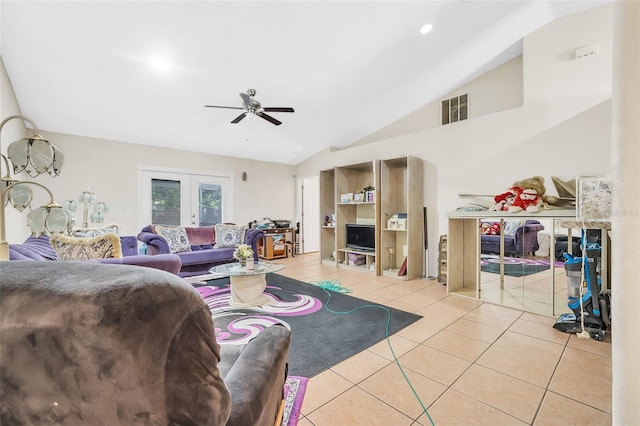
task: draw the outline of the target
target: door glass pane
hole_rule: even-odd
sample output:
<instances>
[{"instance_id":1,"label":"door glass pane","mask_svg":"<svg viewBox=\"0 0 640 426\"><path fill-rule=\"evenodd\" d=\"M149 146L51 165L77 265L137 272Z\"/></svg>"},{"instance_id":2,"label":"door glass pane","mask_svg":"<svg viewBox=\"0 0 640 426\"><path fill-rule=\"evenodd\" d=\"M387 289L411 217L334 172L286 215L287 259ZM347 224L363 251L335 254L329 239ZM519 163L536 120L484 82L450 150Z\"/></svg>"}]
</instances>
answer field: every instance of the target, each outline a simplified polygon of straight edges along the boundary
<instances>
[{"instance_id":1,"label":"door glass pane","mask_svg":"<svg viewBox=\"0 0 640 426\"><path fill-rule=\"evenodd\" d=\"M198 192L199 196L199 226L210 226L222 222L222 185L214 184L206 184L200 183Z\"/></svg>"},{"instance_id":2,"label":"door glass pane","mask_svg":"<svg viewBox=\"0 0 640 426\"><path fill-rule=\"evenodd\" d=\"M180 208L181 196L180 181L156 179L151 179L152 191L152 224L172 225L177 226L181 225L180 220Z\"/></svg>"}]
</instances>

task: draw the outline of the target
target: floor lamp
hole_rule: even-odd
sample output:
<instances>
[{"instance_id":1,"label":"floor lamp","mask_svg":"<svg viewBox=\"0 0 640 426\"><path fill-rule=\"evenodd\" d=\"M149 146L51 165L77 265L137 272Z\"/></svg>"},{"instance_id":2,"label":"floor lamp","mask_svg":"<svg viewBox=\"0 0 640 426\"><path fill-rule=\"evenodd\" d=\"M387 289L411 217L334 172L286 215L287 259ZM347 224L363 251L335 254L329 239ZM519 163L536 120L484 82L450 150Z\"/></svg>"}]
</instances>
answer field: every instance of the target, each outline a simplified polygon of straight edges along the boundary
<instances>
[{"instance_id":1,"label":"floor lamp","mask_svg":"<svg viewBox=\"0 0 640 426\"><path fill-rule=\"evenodd\" d=\"M27 217L28 224L31 229L32 236L37 237L44 234L51 235L58 235L70 232L73 225L73 218L72 214L54 201L53 194L43 185L30 181L22 181L11 177L9 161L13 164L13 174L25 171L30 177L35 177L45 172L54 177L58 176L63 163L64 158L60 149L41 136L34 122L28 118L18 115L14 115L4 119L0 124L0 141L3 127L12 119L19 119L31 125L31 135L10 144L7 150L7 156L1 154L0 171L3 165L7 172L1 177L0 196L0 260L9 260L9 249L6 235L5 206L10 203L13 207L21 211L30 206L33 196L31 186L42 188L47 192L50 198L49 203L30 211Z\"/></svg>"}]
</instances>

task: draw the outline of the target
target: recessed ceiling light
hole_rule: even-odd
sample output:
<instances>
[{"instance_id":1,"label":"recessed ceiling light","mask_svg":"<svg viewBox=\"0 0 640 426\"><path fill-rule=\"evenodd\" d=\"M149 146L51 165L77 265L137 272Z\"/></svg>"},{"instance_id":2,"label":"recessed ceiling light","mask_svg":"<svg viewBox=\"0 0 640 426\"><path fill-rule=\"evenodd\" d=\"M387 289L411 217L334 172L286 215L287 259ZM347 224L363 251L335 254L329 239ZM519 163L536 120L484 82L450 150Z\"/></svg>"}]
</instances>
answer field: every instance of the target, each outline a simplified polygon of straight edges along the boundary
<instances>
[{"instance_id":1,"label":"recessed ceiling light","mask_svg":"<svg viewBox=\"0 0 640 426\"><path fill-rule=\"evenodd\" d=\"M433 27L432 24L426 24L420 29L420 33L423 34L425 34L431 31Z\"/></svg>"},{"instance_id":2,"label":"recessed ceiling light","mask_svg":"<svg viewBox=\"0 0 640 426\"><path fill-rule=\"evenodd\" d=\"M164 72L168 70L171 66L171 64L168 58L163 56L155 56L151 58L150 57L149 63L153 69L160 72Z\"/></svg>"}]
</instances>

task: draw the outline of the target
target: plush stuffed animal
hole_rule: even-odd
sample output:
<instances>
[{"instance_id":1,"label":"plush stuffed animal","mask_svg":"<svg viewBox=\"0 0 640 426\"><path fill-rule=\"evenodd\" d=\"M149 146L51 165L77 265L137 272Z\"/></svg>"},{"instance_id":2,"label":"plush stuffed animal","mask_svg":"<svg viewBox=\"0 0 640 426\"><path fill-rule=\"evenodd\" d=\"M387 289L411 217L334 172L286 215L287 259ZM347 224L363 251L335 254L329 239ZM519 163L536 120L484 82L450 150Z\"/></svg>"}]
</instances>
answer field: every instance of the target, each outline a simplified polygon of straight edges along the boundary
<instances>
[{"instance_id":1,"label":"plush stuffed animal","mask_svg":"<svg viewBox=\"0 0 640 426\"><path fill-rule=\"evenodd\" d=\"M545 179L541 176L533 176L533 177L514 182L512 186L517 186L524 189L531 189L535 190L537 194L543 201L543 203L547 203L546 188L544 183Z\"/></svg>"},{"instance_id":2,"label":"plush stuffed animal","mask_svg":"<svg viewBox=\"0 0 640 426\"><path fill-rule=\"evenodd\" d=\"M528 212L533 213L539 212L542 205L542 199L538 195L536 189L524 189L513 203L511 207L507 210L512 213L519 212L525 210Z\"/></svg>"},{"instance_id":3,"label":"plush stuffed animal","mask_svg":"<svg viewBox=\"0 0 640 426\"><path fill-rule=\"evenodd\" d=\"M508 211L511 206L512 206L514 201L518 198L520 193L522 192L522 188L514 186L507 191L494 197L495 204L489 209L496 211Z\"/></svg>"}]
</instances>

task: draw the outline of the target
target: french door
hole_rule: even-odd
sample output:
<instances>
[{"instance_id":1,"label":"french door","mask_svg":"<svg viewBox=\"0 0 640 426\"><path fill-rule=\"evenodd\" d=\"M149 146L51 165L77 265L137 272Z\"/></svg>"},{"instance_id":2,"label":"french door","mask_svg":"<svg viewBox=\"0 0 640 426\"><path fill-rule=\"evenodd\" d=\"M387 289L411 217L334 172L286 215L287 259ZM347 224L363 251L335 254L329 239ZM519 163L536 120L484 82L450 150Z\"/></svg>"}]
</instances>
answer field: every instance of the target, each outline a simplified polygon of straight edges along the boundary
<instances>
[{"instance_id":1,"label":"french door","mask_svg":"<svg viewBox=\"0 0 640 426\"><path fill-rule=\"evenodd\" d=\"M179 226L204 226L233 221L232 190L232 176L211 175L184 171L174 171L163 169L142 168L139 173L141 186L141 194L140 207L142 226L149 224L161 224Z\"/></svg>"}]
</instances>

